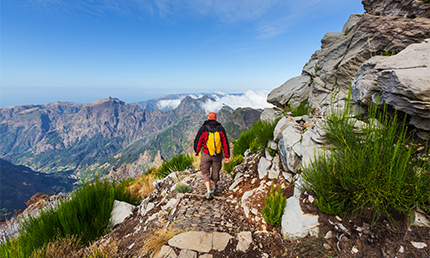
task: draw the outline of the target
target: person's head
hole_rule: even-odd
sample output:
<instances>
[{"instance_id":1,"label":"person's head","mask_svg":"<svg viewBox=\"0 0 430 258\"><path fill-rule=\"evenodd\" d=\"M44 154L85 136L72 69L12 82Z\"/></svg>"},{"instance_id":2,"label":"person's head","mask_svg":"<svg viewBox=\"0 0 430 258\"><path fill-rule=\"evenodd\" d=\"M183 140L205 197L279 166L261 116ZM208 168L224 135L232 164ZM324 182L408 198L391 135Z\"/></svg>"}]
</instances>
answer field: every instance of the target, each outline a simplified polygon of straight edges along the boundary
<instances>
[{"instance_id":1,"label":"person's head","mask_svg":"<svg viewBox=\"0 0 430 258\"><path fill-rule=\"evenodd\" d=\"M210 112L208 115L208 120L216 120L217 116L216 118L216 113L214 112Z\"/></svg>"}]
</instances>

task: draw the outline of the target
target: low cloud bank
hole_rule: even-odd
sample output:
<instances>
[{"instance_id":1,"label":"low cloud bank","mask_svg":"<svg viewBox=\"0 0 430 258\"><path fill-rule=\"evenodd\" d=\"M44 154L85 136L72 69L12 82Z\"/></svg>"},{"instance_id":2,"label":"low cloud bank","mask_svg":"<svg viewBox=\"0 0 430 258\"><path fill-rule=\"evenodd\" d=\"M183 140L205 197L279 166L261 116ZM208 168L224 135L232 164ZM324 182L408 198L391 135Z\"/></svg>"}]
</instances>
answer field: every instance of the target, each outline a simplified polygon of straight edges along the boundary
<instances>
[{"instance_id":1,"label":"low cloud bank","mask_svg":"<svg viewBox=\"0 0 430 258\"><path fill-rule=\"evenodd\" d=\"M243 108L248 107L256 109L261 109L269 107L273 107L273 105L268 103L266 100L267 99L268 91L263 90L259 91L254 91L250 90L244 93L229 93L217 92L210 94L183 94L175 95L174 97L168 96L164 98L157 101L156 105L160 110L165 111L171 110L177 108L182 100L186 97L189 96L195 99L199 99L205 96L211 97L215 101L209 100L200 104L201 108L205 110L206 113L213 112L217 112L225 105L235 109L242 107Z\"/></svg>"},{"instance_id":2,"label":"low cloud bank","mask_svg":"<svg viewBox=\"0 0 430 258\"><path fill-rule=\"evenodd\" d=\"M178 107L182 99L185 98L186 95L184 95L184 96L178 99L172 99L162 100L158 101L157 106L159 109L163 111L168 110L172 110Z\"/></svg>"},{"instance_id":3,"label":"low cloud bank","mask_svg":"<svg viewBox=\"0 0 430 258\"><path fill-rule=\"evenodd\" d=\"M202 108L208 113L214 111L212 112L217 112L225 105L229 106L234 109L241 107L243 108L248 107L256 109L261 109L271 107L274 105L268 103L266 100L267 99L268 91L252 91L250 90L242 94L229 94L218 92L212 96L216 101L209 101L201 104Z\"/></svg>"}]
</instances>

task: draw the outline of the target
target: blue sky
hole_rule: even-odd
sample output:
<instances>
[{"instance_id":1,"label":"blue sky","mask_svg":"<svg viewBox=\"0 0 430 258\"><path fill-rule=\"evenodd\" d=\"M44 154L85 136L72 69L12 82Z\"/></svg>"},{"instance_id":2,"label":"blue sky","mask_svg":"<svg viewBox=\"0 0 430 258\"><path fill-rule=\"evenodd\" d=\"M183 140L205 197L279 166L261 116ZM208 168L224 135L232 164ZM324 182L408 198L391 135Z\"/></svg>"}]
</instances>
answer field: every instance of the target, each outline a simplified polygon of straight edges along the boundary
<instances>
[{"instance_id":1,"label":"blue sky","mask_svg":"<svg viewBox=\"0 0 430 258\"><path fill-rule=\"evenodd\" d=\"M320 49L320 41L326 32L339 32L351 14L365 12L359 0L224 0L76 0L1 0L1 88L0 107L22 104L42 104L57 101L88 103L111 96L127 102L137 102L173 93L205 93L218 91L229 93L252 91L271 91L292 77L300 75L302 68L316 50Z\"/></svg>"}]
</instances>

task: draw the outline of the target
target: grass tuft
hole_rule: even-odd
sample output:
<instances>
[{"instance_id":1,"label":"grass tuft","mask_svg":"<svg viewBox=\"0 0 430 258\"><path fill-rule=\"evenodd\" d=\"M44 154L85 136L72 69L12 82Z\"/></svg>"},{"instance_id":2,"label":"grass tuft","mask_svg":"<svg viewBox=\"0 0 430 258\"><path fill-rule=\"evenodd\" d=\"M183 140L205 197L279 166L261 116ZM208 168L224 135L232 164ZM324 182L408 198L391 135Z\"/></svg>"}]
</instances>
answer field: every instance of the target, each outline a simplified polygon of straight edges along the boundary
<instances>
[{"instance_id":1,"label":"grass tuft","mask_svg":"<svg viewBox=\"0 0 430 258\"><path fill-rule=\"evenodd\" d=\"M180 233L181 232L170 230L171 229L166 230L162 229L158 229L153 235L152 233L145 243L142 249L142 254L150 254L150 257L154 257L155 254L160 250L162 246L168 243L168 241L176 235Z\"/></svg>"},{"instance_id":2,"label":"grass tuft","mask_svg":"<svg viewBox=\"0 0 430 258\"><path fill-rule=\"evenodd\" d=\"M223 169L226 173L230 173L232 172L234 167L240 164L244 159L245 158L241 155L237 155L232 158L229 163L224 163Z\"/></svg>"},{"instance_id":3,"label":"grass tuft","mask_svg":"<svg viewBox=\"0 0 430 258\"><path fill-rule=\"evenodd\" d=\"M97 179L92 182L85 183L71 193L71 198L62 201L56 209L50 208L41 211L38 217L31 217L23 223L19 238L12 240L8 240L4 245L0 246L0 253L1 257L29 257L38 249L48 245L48 243L60 239L68 238L75 235L85 245L105 234L107 229L113 205L115 199L137 205L141 199L131 193L127 187L126 183L115 184L108 181L102 181Z\"/></svg>"},{"instance_id":4,"label":"grass tuft","mask_svg":"<svg viewBox=\"0 0 430 258\"><path fill-rule=\"evenodd\" d=\"M191 187L187 185L182 183L178 183L175 187L175 190L179 193L187 193L191 191Z\"/></svg>"},{"instance_id":5,"label":"grass tuft","mask_svg":"<svg viewBox=\"0 0 430 258\"><path fill-rule=\"evenodd\" d=\"M307 100L302 100L298 106L292 107L288 105L284 107L284 112L285 116L288 112L291 112L293 117L298 116L309 115L315 111L315 109L310 106Z\"/></svg>"},{"instance_id":6,"label":"grass tuft","mask_svg":"<svg viewBox=\"0 0 430 258\"><path fill-rule=\"evenodd\" d=\"M69 236L69 237L58 239L50 242L45 245L34 252L33 255L34 258L45 258L68 257L79 257L77 253L83 246L80 238L76 236Z\"/></svg>"},{"instance_id":7,"label":"grass tuft","mask_svg":"<svg viewBox=\"0 0 430 258\"><path fill-rule=\"evenodd\" d=\"M165 177L171 173L177 171L183 171L188 168L192 167L194 162L194 158L190 155L178 154L180 155L175 156L170 160L168 161L163 163L156 173L156 177L159 178L163 178Z\"/></svg>"},{"instance_id":8,"label":"grass tuft","mask_svg":"<svg viewBox=\"0 0 430 258\"><path fill-rule=\"evenodd\" d=\"M407 137L406 118L399 118L397 114L390 116L385 108L380 111L376 105L369 108L368 125L357 128L358 121L354 118L348 101L343 112L333 111L329 116L325 127L326 137L331 146L329 153L323 153L303 171L303 177L307 190L314 193L317 197L316 204L321 211L330 214L342 215L348 212L355 212L369 207L374 215L374 220L383 214L391 218L389 211L393 208L398 211L406 213L417 207L425 208L425 204L430 201L430 161L417 154L418 145L412 139ZM428 145L424 155L430 156Z\"/></svg>"},{"instance_id":9,"label":"grass tuft","mask_svg":"<svg viewBox=\"0 0 430 258\"><path fill-rule=\"evenodd\" d=\"M270 192L270 196L265 198L264 202L265 204L262 210L262 215L264 219L268 224L273 225L277 225L281 226L282 218L286 204L287 199L283 196L282 191L281 185L279 185L277 190L275 193L274 186L272 184Z\"/></svg>"},{"instance_id":10,"label":"grass tuft","mask_svg":"<svg viewBox=\"0 0 430 258\"><path fill-rule=\"evenodd\" d=\"M153 183L156 179L154 174L145 174L138 178L131 181L126 184L132 194L132 195L141 197L140 198L140 199L144 199L148 196L153 193L154 189Z\"/></svg>"},{"instance_id":11,"label":"grass tuft","mask_svg":"<svg viewBox=\"0 0 430 258\"><path fill-rule=\"evenodd\" d=\"M237 140L234 142L233 153L234 156L243 155L247 149L250 149L253 154L259 151L263 151L266 148L268 141L273 140L273 133L277 123L280 120L278 119L273 122L263 121L259 120L248 130L243 131Z\"/></svg>"}]
</instances>

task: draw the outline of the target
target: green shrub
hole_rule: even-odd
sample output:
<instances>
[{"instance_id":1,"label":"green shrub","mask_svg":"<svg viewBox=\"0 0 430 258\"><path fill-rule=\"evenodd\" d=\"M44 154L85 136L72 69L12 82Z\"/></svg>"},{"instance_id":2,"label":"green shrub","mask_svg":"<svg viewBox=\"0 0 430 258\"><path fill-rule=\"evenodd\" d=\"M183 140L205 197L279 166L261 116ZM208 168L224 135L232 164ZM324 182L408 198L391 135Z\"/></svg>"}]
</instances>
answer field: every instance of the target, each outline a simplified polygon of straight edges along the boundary
<instances>
[{"instance_id":1,"label":"green shrub","mask_svg":"<svg viewBox=\"0 0 430 258\"><path fill-rule=\"evenodd\" d=\"M276 155L276 150L272 149L273 148L269 148L267 149L269 154L271 157L275 157Z\"/></svg>"},{"instance_id":2,"label":"green shrub","mask_svg":"<svg viewBox=\"0 0 430 258\"><path fill-rule=\"evenodd\" d=\"M182 171L193 166L193 157L189 155L179 154L168 161L163 163L157 172L157 177L159 178L163 178L170 174L172 172L178 171Z\"/></svg>"},{"instance_id":3,"label":"green shrub","mask_svg":"<svg viewBox=\"0 0 430 258\"><path fill-rule=\"evenodd\" d=\"M286 199L287 198L283 197L282 190L281 186L279 185L277 190L275 193L274 189L274 185L272 185L271 188L269 197L265 197L265 202L264 200L265 205L262 210L262 215L265 221L271 225L278 225L280 226L282 221L282 217L286 203Z\"/></svg>"},{"instance_id":4,"label":"green shrub","mask_svg":"<svg viewBox=\"0 0 430 258\"><path fill-rule=\"evenodd\" d=\"M311 76L312 78L316 78L317 77L317 73L319 70L318 66L318 62L316 62L314 66L314 72L311 72Z\"/></svg>"},{"instance_id":5,"label":"green shrub","mask_svg":"<svg viewBox=\"0 0 430 258\"><path fill-rule=\"evenodd\" d=\"M309 104L307 100L302 100L298 106L292 107L288 105L284 107L284 112L285 116L288 112L291 112L293 117L298 116L309 115L315 111L315 109L309 106Z\"/></svg>"},{"instance_id":6,"label":"green shrub","mask_svg":"<svg viewBox=\"0 0 430 258\"><path fill-rule=\"evenodd\" d=\"M181 183L180 183L175 186L175 190L179 193L186 193L191 191L191 187L185 184Z\"/></svg>"},{"instance_id":7,"label":"green shrub","mask_svg":"<svg viewBox=\"0 0 430 258\"><path fill-rule=\"evenodd\" d=\"M247 149L251 149L251 153L255 153L259 151L263 151L266 147L269 140L273 140L273 132L279 119L278 119L273 122L264 121L264 122L260 120L255 123L249 130L245 130L234 143L233 152L233 156L243 155Z\"/></svg>"},{"instance_id":8,"label":"green shrub","mask_svg":"<svg viewBox=\"0 0 430 258\"><path fill-rule=\"evenodd\" d=\"M346 28L345 33L344 31L344 36L347 36L348 35L350 31L353 31L351 30L355 27L353 26L350 28Z\"/></svg>"},{"instance_id":9,"label":"green shrub","mask_svg":"<svg viewBox=\"0 0 430 258\"><path fill-rule=\"evenodd\" d=\"M239 154L240 155L235 156L231 159L229 163L225 163L223 167L223 170L228 173L231 173L233 170L233 168L241 163L243 163L242 162L244 158L243 156Z\"/></svg>"},{"instance_id":10,"label":"green shrub","mask_svg":"<svg viewBox=\"0 0 430 258\"><path fill-rule=\"evenodd\" d=\"M389 52L390 51L385 51L381 53L381 56L392 56L396 54L396 52L395 51Z\"/></svg>"},{"instance_id":11,"label":"green shrub","mask_svg":"<svg viewBox=\"0 0 430 258\"><path fill-rule=\"evenodd\" d=\"M425 203L430 201L430 162L416 156L418 145L411 140L407 138L407 129L405 119L399 120L396 114L391 118L385 108L379 112L376 105L369 109L368 121L375 121L376 117L379 123L371 122L359 130L355 129L356 120L352 118L352 112L348 101L343 112L334 112L329 116L325 127L326 137L331 146L330 153L322 154L308 167L304 168L303 175L306 190L314 192L317 197L316 204L321 211L330 214L342 215L347 212L352 212L367 208L371 209L376 219L383 214L390 218L389 209L393 208L402 212L407 212L416 207L425 208ZM427 156L430 154L428 146L425 151Z\"/></svg>"},{"instance_id":12,"label":"green shrub","mask_svg":"<svg viewBox=\"0 0 430 258\"><path fill-rule=\"evenodd\" d=\"M237 140L233 142L234 144L233 150L232 152L234 156L243 155L247 149L249 149L251 141L252 141L254 136L254 135L250 128L249 130L245 130L242 132Z\"/></svg>"},{"instance_id":13,"label":"green shrub","mask_svg":"<svg viewBox=\"0 0 430 258\"><path fill-rule=\"evenodd\" d=\"M39 217L30 217L23 224L18 240L10 241L0 247L0 253L2 257L30 257L33 252L39 248L56 239L72 236L77 236L81 239L83 243L88 243L105 234L107 229L113 205L115 199L128 202L137 205L140 200L134 196L132 196L124 184L116 185L107 181L96 180L91 183L85 183L71 193L71 198L61 202L57 209L50 208L41 211Z\"/></svg>"}]
</instances>

